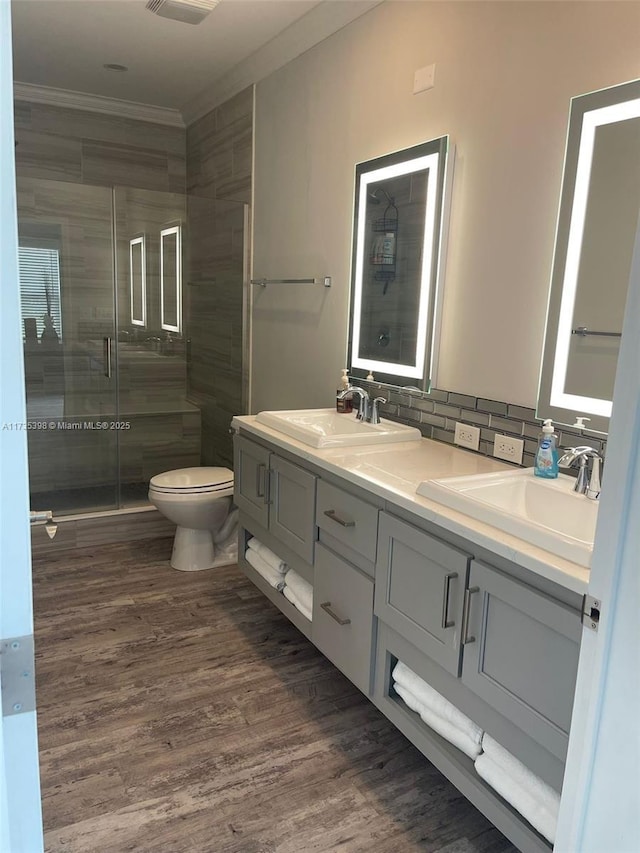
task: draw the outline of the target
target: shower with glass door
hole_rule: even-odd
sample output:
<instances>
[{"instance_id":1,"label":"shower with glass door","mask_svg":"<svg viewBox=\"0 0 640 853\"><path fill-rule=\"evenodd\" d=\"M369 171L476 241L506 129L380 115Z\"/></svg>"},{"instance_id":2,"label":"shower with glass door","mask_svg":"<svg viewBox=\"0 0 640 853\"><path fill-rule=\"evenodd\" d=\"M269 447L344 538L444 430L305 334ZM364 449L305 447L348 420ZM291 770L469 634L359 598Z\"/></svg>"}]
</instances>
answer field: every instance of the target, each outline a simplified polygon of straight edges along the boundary
<instances>
[{"instance_id":1,"label":"shower with glass door","mask_svg":"<svg viewBox=\"0 0 640 853\"><path fill-rule=\"evenodd\" d=\"M118 510L147 504L148 483L154 473L201 464L201 410L190 398L187 326L190 312L189 238L187 224L189 198L183 194L122 187L112 188L21 177L17 178L19 255L26 391L31 511L51 511L58 516ZM231 213L244 205L227 203Z\"/></svg>"}]
</instances>

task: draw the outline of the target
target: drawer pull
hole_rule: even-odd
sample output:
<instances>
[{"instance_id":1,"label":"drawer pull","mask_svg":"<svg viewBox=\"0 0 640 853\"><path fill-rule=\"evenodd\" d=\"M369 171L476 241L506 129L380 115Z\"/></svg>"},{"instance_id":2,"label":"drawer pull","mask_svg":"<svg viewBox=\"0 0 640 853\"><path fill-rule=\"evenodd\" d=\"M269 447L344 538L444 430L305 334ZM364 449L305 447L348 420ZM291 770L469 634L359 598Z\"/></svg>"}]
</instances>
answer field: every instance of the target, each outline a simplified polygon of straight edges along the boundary
<instances>
[{"instance_id":1,"label":"drawer pull","mask_svg":"<svg viewBox=\"0 0 640 853\"><path fill-rule=\"evenodd\" d=\"M467 634L470 616L471 598L472 594L479 592L480 588L476 586L466 589L464 595L463 617L462 638L462 645L473 643L477 639L473 636L469 637Z\"/></svg>"},{"instance_id":2,"label":"drawer pull","mask_svg":"<svg viewBox=\"0 0 640 853\"><path fill-rule=\"evenodd\" d=\"M331 602L329 601L327 602L321 603L320 607L340 625L343 626L347 625L351 623L351 619L342 619L331 610Z\"/></svg>"},{"instance_id":3,"label":"drawer pull","mask_svg":"<svg viewBox=\"0 0 640 853\"><path fill-rule=\"evenodd\" d=\"M443 602L441 626L443 629L447 629L454 626L456 622L447 620L448 615L450 591L450 586L451 580L458 578L458 573L454 572L452 573L447 573L444 578L444 585Z\"/></svg>"},{"instance_id":4,"label":"drawer pull","mask_svg":"<svg viewBox=\"0 0 640 853\"><path fill-rule=\"evenodd\" d=\"M356 522L352 520L345 520L336 515L336 511L332 509L324 511L324 515L336 522L343 527L347 528L351 528L356 526Z\"/></svg>"}]
</instances>

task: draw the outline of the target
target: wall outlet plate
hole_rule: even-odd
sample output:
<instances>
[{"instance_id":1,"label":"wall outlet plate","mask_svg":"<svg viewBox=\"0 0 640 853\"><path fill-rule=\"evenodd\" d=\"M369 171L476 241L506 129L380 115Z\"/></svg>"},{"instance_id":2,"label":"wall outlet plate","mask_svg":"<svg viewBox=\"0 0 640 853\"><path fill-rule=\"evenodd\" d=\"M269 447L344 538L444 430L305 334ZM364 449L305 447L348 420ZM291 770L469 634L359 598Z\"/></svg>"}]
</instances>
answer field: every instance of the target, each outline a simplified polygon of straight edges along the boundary
<instances>
[{"instance_id":1,"label":"wall outlet plate","mask_svg":"<svg viewBox=\"0 0 640 853\"><path fill-rule=\"evenodd\" d=\"M454 438L454 443L463 447L474 450L478 450L480 437L480 428L460 423L456 423Z\"/></svg>"},{"instance_id":2,"label":"wall outlet plate","mask_svg":"<svg viewBox=\"0 0 640 853\"><path fill-rule=\"evenodd\" d=\"M517 464L521 464L523 456L524 440L504 435L495 435L494 444L493 456Z\"/></svg>"}]
</instances>

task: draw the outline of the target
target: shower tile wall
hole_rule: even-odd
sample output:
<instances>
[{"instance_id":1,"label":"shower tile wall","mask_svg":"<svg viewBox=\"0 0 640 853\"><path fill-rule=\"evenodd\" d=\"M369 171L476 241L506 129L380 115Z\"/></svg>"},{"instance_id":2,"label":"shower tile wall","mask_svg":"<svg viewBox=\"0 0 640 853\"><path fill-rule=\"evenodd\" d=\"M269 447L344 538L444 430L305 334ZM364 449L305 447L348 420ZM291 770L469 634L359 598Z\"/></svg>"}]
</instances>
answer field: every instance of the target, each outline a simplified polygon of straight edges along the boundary
<instances>
[{"instance_id":1,"label":"shower tile wall","mask_svg":"<svg viewBox=\"0 0 640 853\"><path fill-rule=\"evenodd\" d=\"M243 310L243 251L248 236L244 229L244 212L241 205L251 202L253 125L253 91L250 87L215 109L187 129L187 176L190 272L187 300L188 324L191 346L188 373L188 398L200 408L202 415L202 464L232 466L232 444L229 430L231 417L242 412L243 363L242 358Z\"/></svg>"},{"instance_id":2,"label":"shower tile wall","mask_svg":"<svg viewBox=\"0 0 640 853\"><path fill-rule=\"evenodd\" d=\"M106 186L125 186L184 193L186 176L185 129L85 111L17 101L15 105L16 169L19 176Z\"/></svg>"}]
</instances>

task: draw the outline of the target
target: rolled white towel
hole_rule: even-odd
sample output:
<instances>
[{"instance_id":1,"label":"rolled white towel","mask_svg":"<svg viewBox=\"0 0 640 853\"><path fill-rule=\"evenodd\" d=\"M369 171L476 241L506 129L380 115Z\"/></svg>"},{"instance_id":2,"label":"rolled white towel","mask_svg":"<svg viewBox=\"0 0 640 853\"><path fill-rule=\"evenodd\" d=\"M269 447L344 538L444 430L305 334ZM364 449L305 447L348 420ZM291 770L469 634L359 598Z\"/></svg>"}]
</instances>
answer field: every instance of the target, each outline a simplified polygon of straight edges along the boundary
<instances>
[{"instance_id":1,"label":"rolled white towel","mask_svg":"<svg viewBox=\"0 0 640 853\"><path fill-rule=\"evenodd\" d=\"M253 536L247 543L249 548L257 552L262 558L266 562L275 570L283 574L287 571L288 567L284 560L283 560L257 539Z\"/></svg>"},{"instance_id":2,"label":"rolled white towel","mask_svg":"<svg viewBox=\"0 0 640 853\"><path fill-rule=\"evenodd\" d=\"M481 750L479 743L474 741L466 732L460 729L425 705L408 690L396 682L393 687L409 708L420 715L423 722L472 759L477 758Z\"/></svg>"},{"instance_id":3,"label":"rolled white towel","mask_svg":"<svg viewBox=\"0 0 640 853\"><path fill-rule=\"evenodd\" d=\"M274 588L279 591L283 590L285 582L285 576L272 568L269 564L265 562L257 551L247 548L245 554L245 558L260 575Z\"/></svg>"},{"instance_id":4,"label":"rolled white towel","mask_svg":"<svg viewBox=\"0 0 640 853\"><path fill-rule=\"evenodd\" d=\"M516 782L513 776L507 773L504 767L485 752L477 758L474 765L477 773L502 797L515 809L538 831L553 845L555 838L558 815L558 807L550 808L548 803L534 794L531 789L523 787Z\"/></svg>"},{"instance_id":5,"label":"rolled white towel","mask_svg":"<svg viewBox=\"0 0 640 853\"><path fill-rule=\"evenodd\" d=\"M311 622L312 620L312 611L304 606L304 605L289 586L284 586L283 592L286 598Z\"/></svg>"},{"instance_id":6,"label":"rolled white towel","mask_svg":"<svg viewBox=\"0 0 640 853\"><path fill-rule=\"evenodd\" d=\"M410 692L425 706L438 716L443 718L455 727L463 732L480 748L483 730L454 705L411 670L403 663L399 661L394 668L392 676L395 681ZM476 756L482 750L478 749Z\"/></svg>"},{"instance_id":7,"label":"rolled white towel","mask_svg":"<svg viewBox=\"0 0 640 853\"><path fill-rule=\"evenodd\" d=\"M290 587L298 600L306 610L313 611L313 586L292 569L287 572L285 580L286 586Z\"/></svg>"},{"instance_id":8,"label":"rolled white towel","mask_svg":"<svg viewBox=\"0 0 640 853\"><path fill-rule=\"evenodd\" d=\"M545 809L557 817L561 795L551 786L534 773L517 758L488 734L484 733L482 741L483 752L489 756L493 762L502 768L520 788L530 791L533 796L542 803Z\"/></svg>"}]
</instances>

